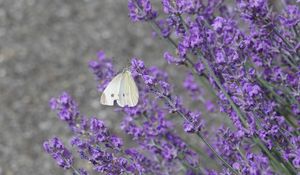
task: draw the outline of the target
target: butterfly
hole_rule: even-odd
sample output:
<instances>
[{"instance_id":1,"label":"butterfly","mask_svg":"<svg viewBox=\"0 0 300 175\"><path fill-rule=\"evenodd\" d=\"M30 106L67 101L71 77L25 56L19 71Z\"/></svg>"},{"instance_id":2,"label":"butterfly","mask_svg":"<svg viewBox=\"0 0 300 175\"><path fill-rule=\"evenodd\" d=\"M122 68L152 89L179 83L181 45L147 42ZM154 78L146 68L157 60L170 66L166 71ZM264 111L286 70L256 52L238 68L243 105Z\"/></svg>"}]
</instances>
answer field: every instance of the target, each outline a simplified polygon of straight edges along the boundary
<instances>
[{"instance_id":1,"label":"butterfly","mask_svg":"<svg viewBox=\"0 0 300 175\"><path fill-rule=\"evenodd\" d=\"M120 107L128 106L129 107L133 107L137 105L139 97L138 89L136 84L132 76L130 71L126 70L125 70L114 77L109 83L103 92L100 99L100 103L103 105L113 106L114 104L115 99Z\"/></svg>"}]
</instances>

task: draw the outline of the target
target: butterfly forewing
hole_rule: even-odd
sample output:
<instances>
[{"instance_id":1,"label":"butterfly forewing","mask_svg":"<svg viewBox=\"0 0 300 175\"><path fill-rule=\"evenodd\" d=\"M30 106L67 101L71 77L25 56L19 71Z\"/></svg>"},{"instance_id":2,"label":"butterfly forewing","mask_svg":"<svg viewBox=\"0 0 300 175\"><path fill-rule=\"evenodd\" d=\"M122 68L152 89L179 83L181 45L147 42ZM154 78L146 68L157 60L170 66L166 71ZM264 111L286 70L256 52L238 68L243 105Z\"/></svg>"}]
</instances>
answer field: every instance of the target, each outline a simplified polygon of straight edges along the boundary
<instances>
[{"instance_id":1,"label":"butterfly forewing","mask_svg":"<svg viewBox=\"0 0 300 175\"><path fill-rule=\"evenodd\" d=\"M107 86L101 96L100 101L101 104L106 105L112 106L114 103L114 101L119 99L119 95L121 83L123 77L123 73L120 73L111 80L111 81Z\"/></svg>"},{"instance_id":2,"label":"butterfly forewing","mask_svg":"<svg viewBox=\"0 0 300 175\"><path fill-rule=\"evenodd\" d=\"M134 80L131 75L131 72L127 71L125 71L122 76L121 84L119 92L119 98L117 101L118 105L122 107L127 106L132 107L137 105L139 96L137 87Z\"/></svg>"}]
</instances>

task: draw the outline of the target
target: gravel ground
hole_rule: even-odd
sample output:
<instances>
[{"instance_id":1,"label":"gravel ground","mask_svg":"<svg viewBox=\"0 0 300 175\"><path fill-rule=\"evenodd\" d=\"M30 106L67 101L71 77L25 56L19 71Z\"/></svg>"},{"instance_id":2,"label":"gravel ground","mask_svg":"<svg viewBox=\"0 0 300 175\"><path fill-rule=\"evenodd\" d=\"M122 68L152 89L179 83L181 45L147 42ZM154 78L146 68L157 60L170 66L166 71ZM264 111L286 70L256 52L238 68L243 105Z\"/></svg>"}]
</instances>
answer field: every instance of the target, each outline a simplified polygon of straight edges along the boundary
<instances>
[{"instance_id":1,"label":"gravel ground","mask_svg":"<svg viewBox=\"0 0 300 175\"><path fill-rule=\"evenodd\" d=\"M59 95L60 91L68 91L79 103L81 112L88 115L95 115L102 118L111 126L113 115L113 108L105 108L100 106L98 101L99 95L96 90L96 84L93 76L86 67L89 59L96 58L97 51L104 50L108 55L113 57L117 67L121 69L132 56L142 57L147 63L160 65L162 48L166 48L164 42L151 39L151 30L147 24L131 24L127 15L127 0L0 0L0 112L0 175L7 175L16 174L20 175L39 174L43 175L54 174L64 174L49 156L43 152L41 145L43 141L57 135L66 141L71 137L66 125L58 120L54 113L49 110L48 103L50 97Z\"/></svg>"}]
</instances>

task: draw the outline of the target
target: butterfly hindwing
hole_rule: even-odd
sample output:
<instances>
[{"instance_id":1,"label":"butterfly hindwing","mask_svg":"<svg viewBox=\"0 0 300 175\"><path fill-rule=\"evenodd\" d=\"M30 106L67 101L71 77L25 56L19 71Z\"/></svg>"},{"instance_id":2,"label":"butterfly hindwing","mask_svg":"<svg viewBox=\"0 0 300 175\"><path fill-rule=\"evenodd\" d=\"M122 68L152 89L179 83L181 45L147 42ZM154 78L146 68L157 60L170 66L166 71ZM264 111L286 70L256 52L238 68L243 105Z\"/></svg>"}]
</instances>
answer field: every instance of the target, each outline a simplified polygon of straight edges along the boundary
<instances>
[{"instance_id":1,"label":"butterfly hindwing","mask_svg":"<svg viewBox=\"0 0 300 175\"><path fill-rule=\"evenodd\" d=\"M120 87L119 94L119 98L117 101L118 105L121 107L127 106L132 107L137 105L139 96L138 91L138 89L134 80L132 76L131 77L131 72L127 71L125 71L122 75L121 85Z\"/></svg>"},{"instance_id":2,"label":"butterfly hindwing","mask_svg":"<svg viewBox=\"0 0 300 175\"><path fill-rule=\"evenodd\" d=\"M119 93L122 79L123 75L122 74L124 73L120 73L111 80L111 81L107 86L102 94L100 99L100 103L104 105L113 106L114 102L114 101L119 99Z\"/></svg>"}]
</instances>

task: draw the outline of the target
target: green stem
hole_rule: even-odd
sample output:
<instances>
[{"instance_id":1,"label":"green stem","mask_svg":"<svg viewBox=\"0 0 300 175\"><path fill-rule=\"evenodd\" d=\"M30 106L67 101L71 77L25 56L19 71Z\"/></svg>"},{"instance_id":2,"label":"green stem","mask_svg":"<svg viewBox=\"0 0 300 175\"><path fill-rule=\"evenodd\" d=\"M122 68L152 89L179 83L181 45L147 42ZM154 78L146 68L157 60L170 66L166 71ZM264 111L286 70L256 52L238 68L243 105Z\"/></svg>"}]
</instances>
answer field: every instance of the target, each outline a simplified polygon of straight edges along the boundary
<instances>
[{"instance_id":1,"label":"green stem","mask_svg":"<svg viewBox=\"0 0 300 175\"><path fill-rule=\"evenodd\" d=\"M209 73L213 78L216 83L219 87L224 95L225 95L229 102L232 107L237 114L241 121L244 127L248 128L248 125L245 119L245 118L239 109L235 104L229 95L223 87L220 82L213 70L210 66L206 59L203 58L203 56L200 58L205 65L206 68ZM273 156L269 151L261 142L258 138L253 138L258 145L260 145L260 148L267 154L271 161L271 164L275 165L275 167L280 167L284 170L283 171L288 173L289 174L288 170L285 169L287 168L281 165ZM203 135L198 135L201 133L197 134L206 145L208 146L221 162L235 174L240 174L230 166L214 149L202 136ZM176 44L170 37L166 37L167 41L176 49L177 49L177 45ZM178 114L186 120L188 121L185 115L180 112L181 111L176 111ZM155 28L153 24L159 28L155 22L151 21L150 22L153 28ZM169 102L170 102L170 99L165 99ZM191 62L188 58L187 61L191 63Z\"/></svg>"},{"instance_id":2,"label":"green stem","mask_svg":"<svg viewBox=\"0 0 300 175\"><path fill-rule=\"evenodd\" d=\"M282 37L278 31L276 31L278 30L273 28L273 30L276 36L278 36L290 49L294 48L287 42L289 41L286 41L284 37Z\"/></svg>"},{"instance_id":3,"label":"green stem","mask_svg":"<svg viewBox=\"0 0 300 175\"><path fill-rule=\"evenodd\" d=\"M295 169L291 163L289 163L291 162L287 160L287 161L283 159L278 151L273 152L275 153L275 154L285 166L289 171L291 174L296 174L297 170L295 170ZM277 147L281 147L280 146L277 142Z\"/></svg>"},{"instance_id":4,"label":"green stem","mask_svg":"<svg viewBox=\"0 0 300 175\"><path fill-rule=\"evenodd\" d=\"M246 163L249 168L251 168L251 167L249 163L249 162L244 154L237 145L237 148L236 148L239 153Z\"/></svg>"},{"instance_id":5,"label":"green stem","mask_svg":"<svg viewBox=\"0 0 300 175\"><path fill-rule=\"evenodd\" d=\"M164 41L167 41L175 50L178 47L175 41L168 36L169 37L165 37L161 36L161 29L160 28L156 22L151 20L149 22L152 28L156 33L160 34L159 37L162 39L167 39ZM216 94L212 88L208 87L208 83L207 83L204 81L205 79L208 80L208 77L204 75L196 77L200 77L199 80L201 83L205 88L205 89L209 91L211 95L215 98L217 97ZM194 65L190 58L187 56L186 58L187 62L186 62L188 67L192 67L193 74L199 75L195 69ZM180 14L179 16L181 20L183 20ZM186 27L186 25L184 22L184 26Z\"/></svg>"},{"instance_id":6,"label":"green stem","mask_svg":"<svg viewBox=\"0 0 300 175\"><path fill-rule=\"evenodd\" d=\"M229 101L231 105L239 117L242 122L242 123L244 126L244 127L248 128L248 125L245 120L244 117L239 109L232 100L228 93L226 91L222 86L219 80L215 74L213 70L210 66L207 60L202 57L204 56L200 56L201 61L203 62L210 75L212 76L214 80L221 90L222 92L226 97ZM265 146L261 142L258 138L254 138L254 141L258 142L262 150L266 152L269 158L273 161L276 166L279 165L281 165L278 167L280 167L284 170L282 171L288 172L288 171L285 166L281 166L283 165L276 159L273 156Z\"/></svg>"},{"instance_id":7,"label":"green stem","mask_svg":"<svg viewBox=\"0 0 300 175\"><path fill-rule=\"evenodd\" d=\"M200 59L204 64L207 70L223 93L226 97L232 107L238 116L242 123L244 127L248 128L248 125L245 119L245 118L239 109L235 104L229 95L223 87L221 83L217 77L213 70L210 66L208 62L204 57L203 59L203 56L198 57L200 58Z\"/></svg>"},{"instance_id":8,"label":"green stem","mask_svg":"<svg viewBox=\"0 0 300 175\"><path fill-rule=\"evenodd\" d=\"M204 139L202 135L198 132L197 134L198 136L209 148L217 157L224 165L225 166L231 170L234 174L241 174L235 170L231 165L227 163L227 161L222 158L210 144Z\"/></svg>"},{"instance_id":9,"label":"green stem","mask_svg":"<svg viewBox=\"0 0 300 175\"><path fill-rule=\"evenodd\" d=\"M296 36L298 39L299 41L300 37L300 36L297 30L297 26L293 26L293 31L294 31Z\"/></svg>"},{"instance_id":10,"label":"green stem","mask_svg":"<svg viewBox=\"0 0 300 175\"><path fill-rule=\"evenodd\" d=\"M278 89L288 95L290 99L288 100L292 100L292 102L297 104L300 108L300 102L299 104L298 100L296 100L295 96L294 96L289 88L285 89L286 88L276 85L274 85L263 79L259 76L257 75L258 80L262 82L264 85L265 86L268 88L274 89ZM274 93L276 92L273 89ZM281 98L280 95L279 97Z\"/></svg>"},{"instance_id":11,"label":"green stem","mask_svg":"<svg viewBox=\"0 0 300 175\"><path fill-rule=\"evenodd\" d=\"M290 61L290 59L285 56L283 56L284 60L294 69L295 69L297 72L298 68L294 63Z\"/></svg>"},{"instance_id":12,"label":"green stem","mask_svg":"<svg viewBox=\"0 0 300 175\"><path fill-rule=\"evenodd\" d=\"M277 147L272 148L271 153L266 147L260 140L260 143L263 144L259 146L264 146L264 151L269 151L269 154L273 155L272 153L274 153L276 155L275 160L279 163L284 165L286 169L287 168L293 175L293 172L297 172L296 171L290 163L289 161L286 162L281 156L279 152L276 150L281 149L283 149L280 145L278 141L275 139L271 137L272 142L276 144L274 145ZM261 120L258 118L256 118L258 125L262 128L262 126L258 123L261 123ZM288 140L281 131L280 129L280 133L286 138L288 143L290 142ZM278 160L276 158L277 157L280 161L278 162ZM267 130L263 128L266 132ZM274 166L277 168L279 167Z\"/></svg>"},{"instance_id":13,"label":"green stem","mask_svg":"<svg viewBox=\"0 0 300 175\"><path fill-rule=\"evenodd\" d=\"M290 173L282 163L278 162L278 161L273 155L266 147L256 135L255 137L254 135L253 140L261 149L262 150L267 154L272 164L274 165L273 168L282 171L280 172L284 172L284 174L289 175Z\"/></svg>"},{"instance_id":14,"label":"green stem","mask_svg":"<svg viewBox=\"0 0 300 175\"><path fill-rule=\"evenodd\" d=\"M286 41L286 39L280 35L280 34L276 28L273 28L273 30L275 34L276 35L286 44L288 48L292 50L294 48L288 43L290 42ZM298 54L292 51L291 51L298 60L299 58Z\"/></svg>"},{"instance_id":15,"label":"green stem","mask_svg":"<svg viewBox=\"0 0 300 175\"><path fill-rule=\"evenodd\" d=\"M169 37L164 37L161 35L159 34L161 34L161 30L157 23L156 22L151 20L152 21L149 21L150 24L153 30L155 30L156 33L158 33L160 38L163 39L168 39L165 41L168 41L171 45L172 47L173 45L173 48L177 49L177 44L168 36Z\"/></svg>"},{"instance_id":16,"label":"green stem","mask_svg":"<svg viewBox=\"0 0 300 175\"><path fill-rule=\"evenodd\" d=\"M276 87L265 80L258 75L256 75L257 80L259 81L261 85L268 89L271 93L273 95L274 95L276 101L278 102L283 106L289 106L288 102L282 97L277 94L274 90L276 88L277 88L284 92L290 96L294 103L298 104L299 105L298 101L292 95L291 96L289 91L285 89L277 86L278 87ZM279 113L283 115L289 125L290 125L296 129L297 129L297 125L289 118L287 114L283 114L283 111L287 111L288 113L292 114L291 110L290 108L284 109L286 108L277 110ZM245 64L246 67L251 67L255 69L256 70L255 66L251 62L247 61ZM296 131L296 134L299 135L298 131Z\"/></svg>"},{"instance_id":17,"label":"green stem","mask_svg":"<svg viewBox=\"0 0 300 175\"><path fill-rule=\"evenodd\" d=\"M239 173L234 169L233 168L230 164L221 157L216 151L205 139L201 134L200 132L197 132L197 135L209 148L217 157L223 164L226 167L232 171L232 173L239 175L241 173ZM164 98L173 109L176 109L170 98L164 95L159 93L160 92L154 92L154 93L163 98ZM176 110L176 114L177 113L184 119L189 122L191 122L188 119L181 111L177 110Z\"/></svg>"},{"instance_id":18,"label":"green stem","mask_svg":"<svg viewBox=\"0 0 300 175\"><path fill-rule=\"evenodd\" d=\"M262 84L265 87L272 93L270 94L273 94L279 103L281 103L282 106L286 105L287 102L273 90L273 88L269 86L268 85L265 80L262 79L258 77L258 79ZM289 125L290 125L296 129L297 129L297 124L294 123L287 115L283 115ZM283 103L279 101L281 100L279 100L280 98L283 102ZM291 112L290 109L286 109L290 112ZM282 111L283 110L280 110L280 114Z\"/></svg>"}]
</instances>

